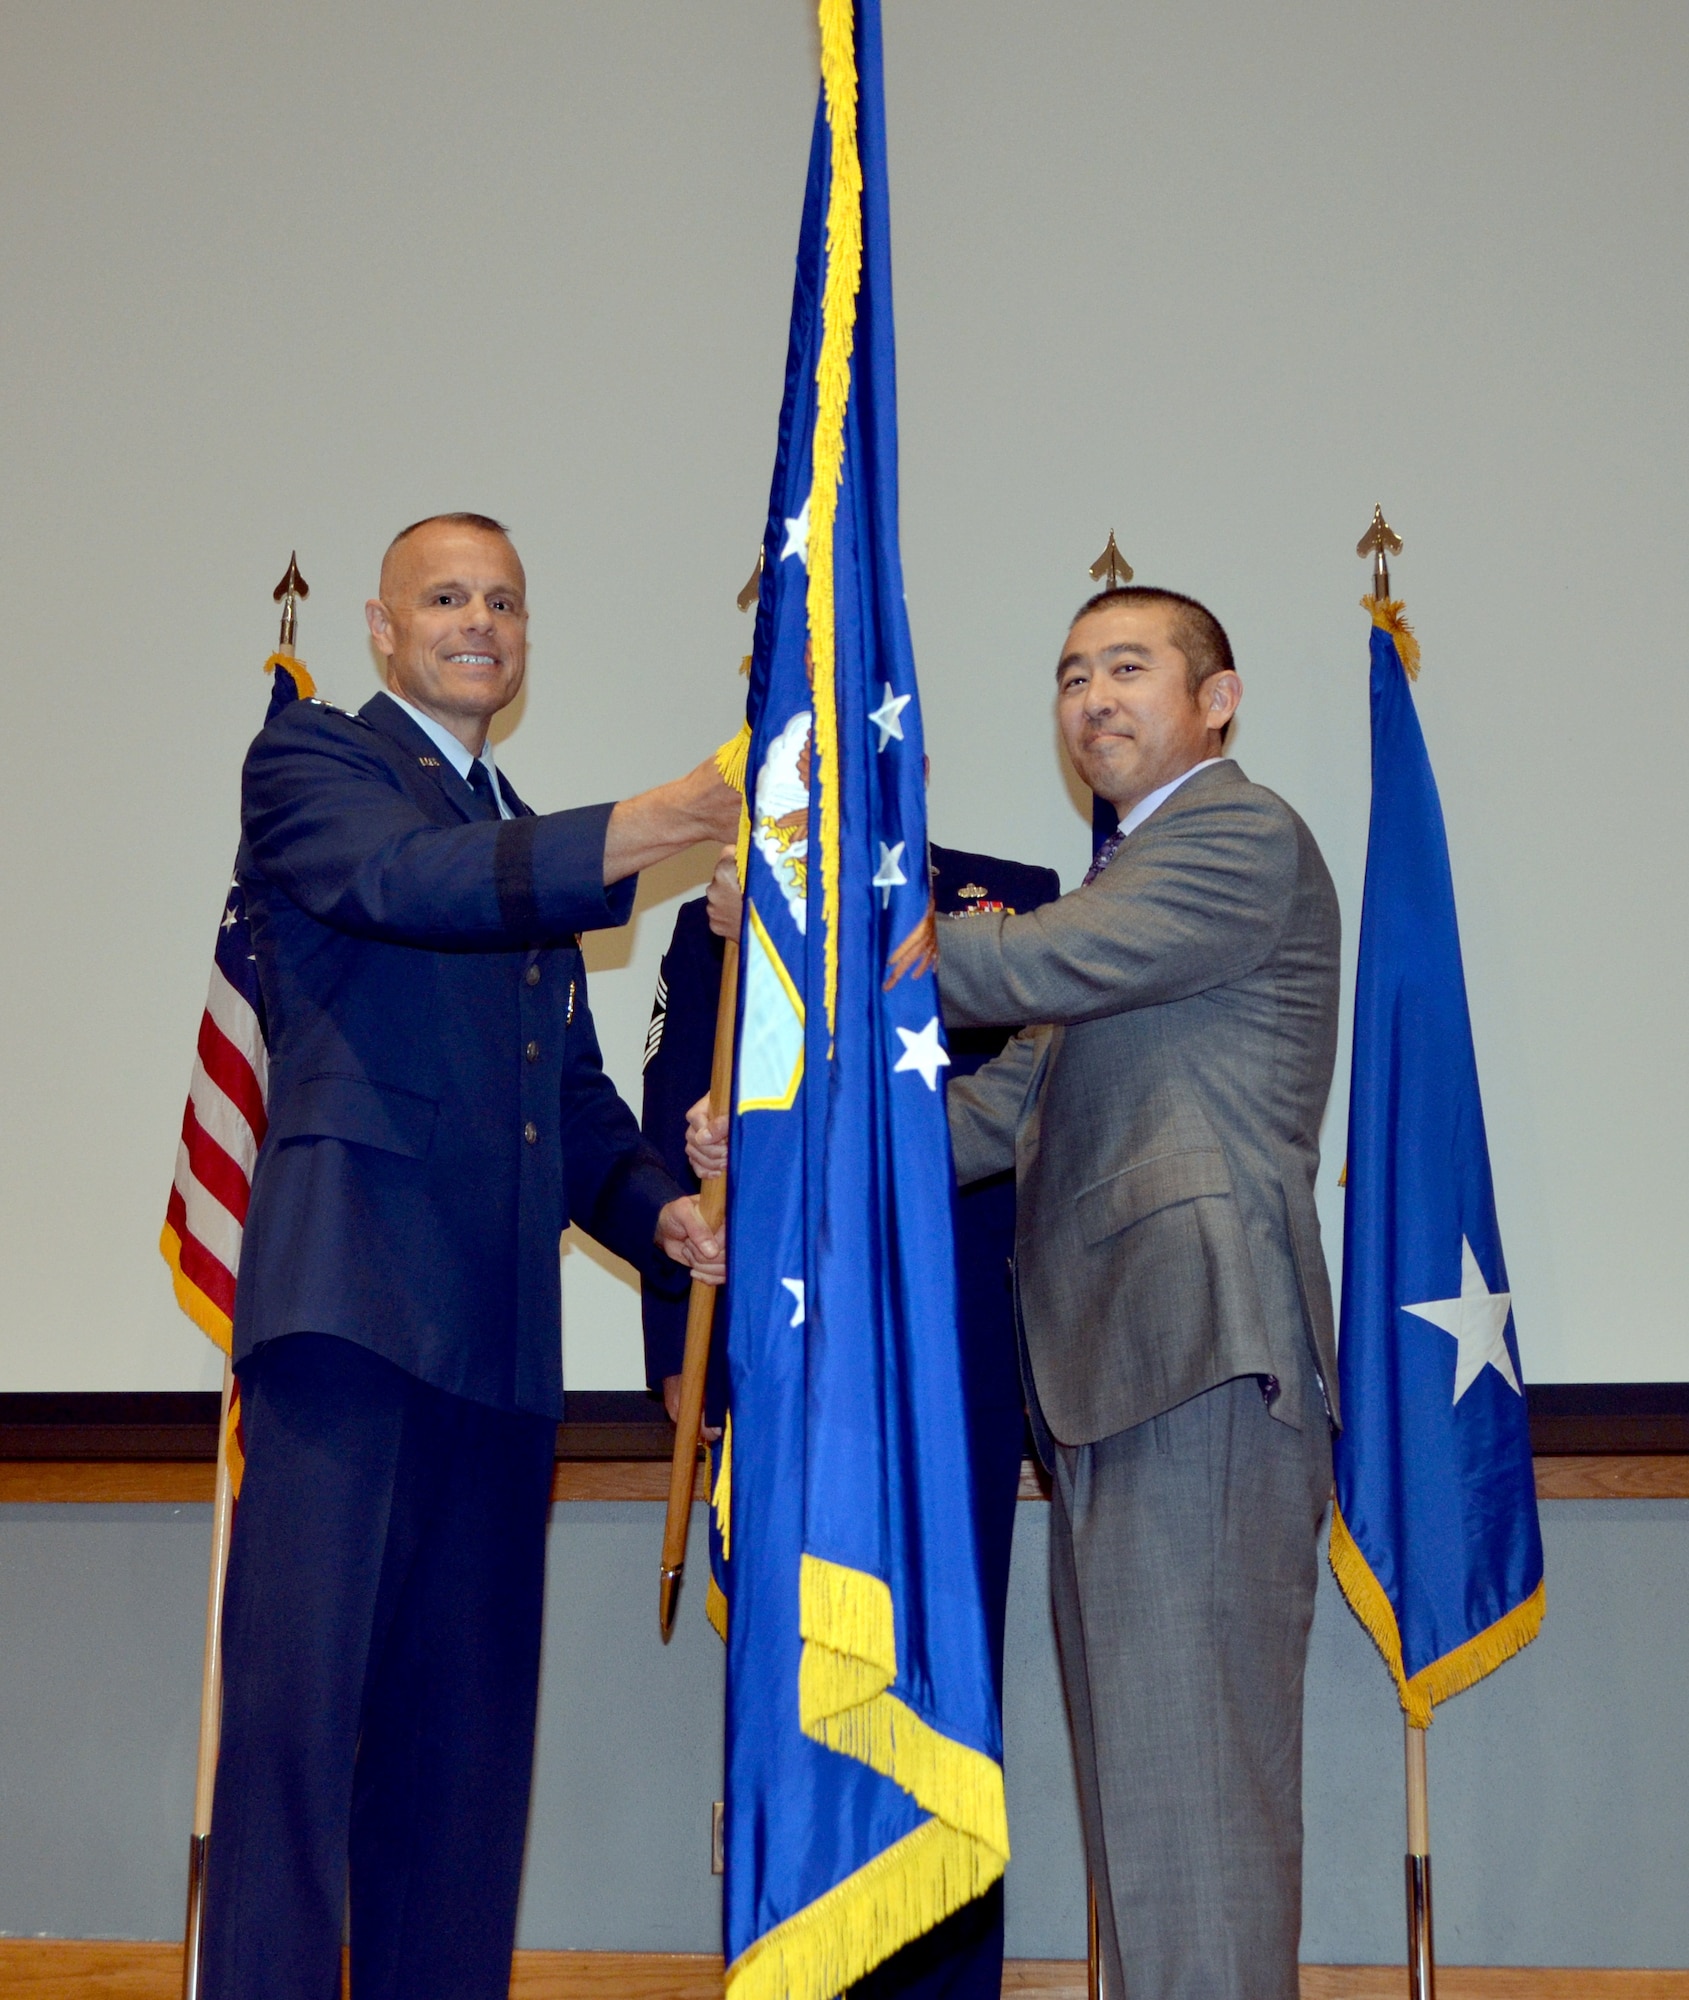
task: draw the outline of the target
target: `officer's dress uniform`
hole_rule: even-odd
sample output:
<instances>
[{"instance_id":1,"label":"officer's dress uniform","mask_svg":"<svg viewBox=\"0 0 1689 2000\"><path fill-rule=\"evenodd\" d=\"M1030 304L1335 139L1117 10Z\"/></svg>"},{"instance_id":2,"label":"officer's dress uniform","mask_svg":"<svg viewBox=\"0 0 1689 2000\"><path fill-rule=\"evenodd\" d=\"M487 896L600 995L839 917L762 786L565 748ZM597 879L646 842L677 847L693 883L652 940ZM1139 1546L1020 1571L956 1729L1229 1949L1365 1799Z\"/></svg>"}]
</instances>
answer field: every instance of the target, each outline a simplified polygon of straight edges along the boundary
<instances>
[{"instance_id":1,"label":"officer's dress uniform","mask_svg":"<svg viewBox=\"0 0 1689 2000\"><path fill-rule=\"evenodd\" d=\"M546 1520L562 1391L558 1237L572 1219L669 1289L653 1239L659 1209L679 1192L603 1074L577 933L627 921L636 882L602 886L608 805L535 817L493 769L408 705L378 693L356 717L311 701L284 710L255 741L244 770L239 871L251 923L270 1052L269 1115L243 1238L234 1333L247 1451L225 1595L223 1732L209 1858L205 1989L209 2000L333 2000L350 1867L352 1976L358 2000L502 2000L507 1991L532 1763Z\"/></svg>"},{"instance_id":2,"label":"officer's dress uniform","mask_svg":"<svg viewBox=\"0 0 1689 2000\"><path fill-rule=\"evenodd\" d=\"M1009 1274L1016 1226L1012 1171L961 1190L955 1202L959 1314L988 1629L999 1705L1011 1544L1026 1426ZM708 1090L723 947L708 927L706 903L700 899L682 905L662 967L646 1044L642 1126L646 1138L685 1187L697 1189L684 1151L686 1112ZM874 2000L994 2000L1000 1991L1003 1950L1003 1890L1000 1884L908 1946L851 1990ZM1055 871L933 845L928 850L936 908L941 915L1029 911L1060 897ZM655 1389L683 1366L686 1302L647 1286L642 1301L648 1383ZM971 1074L1003 1049L1011 1029L968 1029L949 1035L950 1077ZM719 1414L721 1341L712 1345L710 1414Z\"/></svg>"}]
</instances>

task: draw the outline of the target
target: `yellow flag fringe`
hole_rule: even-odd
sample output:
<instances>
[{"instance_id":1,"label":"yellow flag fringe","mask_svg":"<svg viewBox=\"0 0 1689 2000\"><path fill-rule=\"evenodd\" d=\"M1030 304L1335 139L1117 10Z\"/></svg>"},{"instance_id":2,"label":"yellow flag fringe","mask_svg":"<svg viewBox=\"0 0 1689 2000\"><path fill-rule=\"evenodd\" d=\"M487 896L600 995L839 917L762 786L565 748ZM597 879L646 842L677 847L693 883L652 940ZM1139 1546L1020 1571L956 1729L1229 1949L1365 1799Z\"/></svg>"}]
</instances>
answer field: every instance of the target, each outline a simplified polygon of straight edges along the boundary
<instances>
[{"instance_id":1,"label":"yellow flag fringe","mask_svg":"<svg viewBox=\"0 0 1689 2000\"><path fill-rule=\"evenodd\" d=\"M711 1503L715 1516L724 1559L731 1558L731 1479L732 1457L732 1419L730 1411L725 1418L719 1469L711 1496Z\"/></svg>"},{"instance_id":2,"label":"yellow flag fringe","mask_svg":"<svg viewBox=\"0 0 1689 2000\"><path fill-rule=\"evenodd\" d=\"M983 1892L1002 1873L1003 1861L966 1835L934 1817L853 1873L814 1903L757 1939L727 1970L727 1991L734 2000L833 2000L912 1938L920 1936Z\"/></svg>"},{"instance_id":3,"label":"yellow flag fringe","mask_svg":"<svg viewBox=\"0 0 1689 2000\"><path fill-rule=\"evenodd\" d=\"M1434 1705L1472 1686L1527 1646L1539 1634L1545 1613L1545 1584L1541 1580L1531 1595L1484 1630L1410 1677L1406 1677L1395 1611L1334 1503L1329 1555L1331 1568L1350 1606L1376 1644L1395 1683L1402 1710L1410 1723L1421 1730L1430 1726Z\"/></svg>"},{"instance_id":4,"label":"yellow flag fringe","mask_svg":"<svg viewBox=\"0 0 1689 2000\"><path fill-rule=\"evenodd\" d=\"M714 761L723 781L743 795L747 789L746 775L751 736L749 721L742 723L736 735L717 750Z\"/></svg>"},{"instance_id":5,"label":"yellow flag fringe","mask_svg":"<svg viewBox=\"0 0 1689 2000\"><path fill-rule=\"evenodd\" d=\"M705 1608L706 1619L725 1645L728 1638L728 1601L712 1574L708 1579Z\"/></svg>"},{"instance_id":6,"label":"yellow flag fringe","mask_svg":"<svg viewBox=\"0 0 1689 2000\"><path fill-rule=\"evenodd\" d=\"M226 1355L232 1348L232 1324L228 1316L181 1270L181 1240L174 1228L167 1222L161 1233L159 1248L171 1271L174 1294L180 1310Z\"/></svg>"},{"instance_id":7,"label":"yellow flag fringe","mask_svg":"<svg viewBox=\"0 0 1689 2000\"><path fill-rule=\"evenodd\" d=\"M264 671L273 673L278 667L285 667L293 677L300 699L309 699L316 694L315 682L308 672L303 661L285 653L277 652L269 656L265 662Z\"/></svg>"},{"instance_id":8,"label":"yellow flag fringe","mask_svg":"<svg viewBox=\"0 0 1689 2000\"><path fill-rule=\"evenodd\" d=\"M942 1734L888 1689L897 1672L894 1610L890 1588L876 1576L804 1554L800 1578L800 1726L811 1739L890 1778L933 1819L752 1946L728 1973L733 2000L762 1995L827 2000L884 1958L983 1891L1002 1874L1010 1855L1001 1767L985 1754Z\"/></svg>"},{"instance_id":9,"label":"yellow flag fringe","mask_svg":"<svg viewBox=\"0 0 1689 2000\"><path fill-rule=\"evenodd\" d=\"M820 0L821 68L831 140L826 275L822 301L823 331L816 375L819 394L814 433L809 521L807 605L813 679L814 742L821 774L820 850L823 897L825 1011L830 1033L836 1025L840 843L833 534L844 455L844 430L862 256L862 177L856 127L858 80L854 48L852 0Z\"/></svg>"},{"instance_id":10,"label":"yellow flag fringe","mask_svg":"<svg viewBox=\"0 0 1689 2000\"><path fill-rule=\"evenodd\" d=\"M1421 665L1421 651L1419 641L1406 621L1404 600L1395 599L1380 600L1368 594L1360 600L1361 607L1370 613L1374 626L1390 633L1395 640L1399 659L1410 681L1417 681Z\"/></svg>"}]
</instances>

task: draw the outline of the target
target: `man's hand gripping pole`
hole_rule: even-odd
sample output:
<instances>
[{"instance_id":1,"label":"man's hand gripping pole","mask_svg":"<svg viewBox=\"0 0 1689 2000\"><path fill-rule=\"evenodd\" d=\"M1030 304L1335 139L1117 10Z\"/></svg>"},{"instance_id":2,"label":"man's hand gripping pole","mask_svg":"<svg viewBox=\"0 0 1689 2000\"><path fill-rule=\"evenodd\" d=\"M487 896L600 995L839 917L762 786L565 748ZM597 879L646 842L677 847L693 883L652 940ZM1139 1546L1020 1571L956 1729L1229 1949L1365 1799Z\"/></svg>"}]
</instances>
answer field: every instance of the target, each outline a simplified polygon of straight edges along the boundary
<instances>
[{"instance_id":1,"label":"man's hand gripping pole","mask_svg":"<svg viewBox=\"0 0 1689 2000\"><path fill-rule=\"evenodd\" d=\"M717 1288L694 1278L691 1287L660 1572L659 1625L663 1643L669 1642L683 1573L694 1488ZM725 940L710 1083L710 1108L713 1119L727 1115L731 1102L739 953L738 940ZM710 1231L720 1233L725 1221L727 1184L725 1171L702 1181L699 1209ZM745 793L749 729L718 751L717 764L725 780ZM741 810L739 874L743 886L749 833L748 805Z\"/></svg>"}]
</instances>

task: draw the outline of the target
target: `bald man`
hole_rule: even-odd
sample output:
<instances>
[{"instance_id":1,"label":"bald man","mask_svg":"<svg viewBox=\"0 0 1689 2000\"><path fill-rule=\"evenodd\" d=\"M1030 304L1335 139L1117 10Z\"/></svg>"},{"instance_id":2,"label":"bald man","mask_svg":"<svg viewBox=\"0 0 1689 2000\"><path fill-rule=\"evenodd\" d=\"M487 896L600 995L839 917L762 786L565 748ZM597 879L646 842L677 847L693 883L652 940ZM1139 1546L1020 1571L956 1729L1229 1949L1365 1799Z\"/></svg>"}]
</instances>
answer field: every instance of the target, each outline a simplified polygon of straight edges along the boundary
<instances>
[{"instance_id":1,"label":"bald man","mask_svg":"<svg viewBox=\"0 0 1689 2000\"><path fill-rule=\"evenodd\" d=\"M224 1721L208 1865L204 1992L209 2000L333 2000L349 1887L353 1989L361 2000L502 2000L508 1991L533 1751L545 1534L562 1393L558 1237L574 1221L658 1285L722 1277L719 1247L604 1075L587 997L579 933L627 921L640 868L736 830L738 800L710 763L622 803L534 815L496 768L487 729L520 692L526 668L526 576L504 527L486 516L452 513L412 525L388 549L367 620L388 684L354 716L313 700L286 709L256 739L244 767L239 872L254 942L270 1047L269 1128L254 1171L233 1326L247 1453L226 1591Z\"/></svg>"}]
</instances>

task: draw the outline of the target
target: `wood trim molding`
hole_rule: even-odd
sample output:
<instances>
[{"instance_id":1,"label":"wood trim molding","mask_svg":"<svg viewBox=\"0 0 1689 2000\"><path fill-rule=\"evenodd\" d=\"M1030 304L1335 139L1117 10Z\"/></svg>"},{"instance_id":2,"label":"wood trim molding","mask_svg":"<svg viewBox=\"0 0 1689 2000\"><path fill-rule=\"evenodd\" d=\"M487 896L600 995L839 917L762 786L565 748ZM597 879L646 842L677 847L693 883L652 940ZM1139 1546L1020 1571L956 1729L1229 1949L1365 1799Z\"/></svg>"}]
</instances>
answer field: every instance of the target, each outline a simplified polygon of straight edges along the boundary
<instances>
[{"instance_id":1,"label":"wood trim molding","mask_svg":"<svg viewBox=\"0 0 1689 2000\"><path fill-rule=\"evenodd\" d=\"M215 1466L197 1461L65 1461L0 1459L0 1503L210 1503ZM1535 1464L1538 1499L1689 1499L1689 1454L1537 1458ZM662 1459L558 1460L553 1481L553 1501L665 1501L669 1465ZM1049 1498L1042 1471L1031 1461L1024 1462L1018 1496L1025 1502ZM697 1501L706 1498L701 1465L694 1490Z\"/></svg>"},{"instance_id":2,"label":"wood trim molding","mask_svg":"<svg viewBox=\"0 0 1689 2000\"><path fill-rule=\"evenodd\" d=\"M0 1392L0 1461L211 1463L216 1455L218 1397L212 1392ZM1689 1383L1553 1384L1527 1388L1532 1439L1536 1457L1689 1455ZM673 1433L657 1401L642 1390L568 1392L557 1444L559 1462L668 1461Z\"/></svg>"},{"instance_id":3,"label":"wood trim molding","mask_svg":"<svg viewBox=\"0 0 1689 2000\"><path fill-rule=\"evenodd\" d=\"M178 2000L181 1988L181 1947L176 1944L0 1938L0 1991L14 2000ZM697 1954L518 1951L513 1968L510 2000L721 2000L722 1978L720 1957ZM1441 2000L1689 2000L1689 1970L1439 1967L1436 1977ZM1303 1966L1300 2000L1400 2000L1406 1977L1402 1966ZM1081 2000L1087 1987L1085 1962L1021 1960L1006 1963L1002 1990L1005 2000Z\"/></svg>"}]
</instances>

